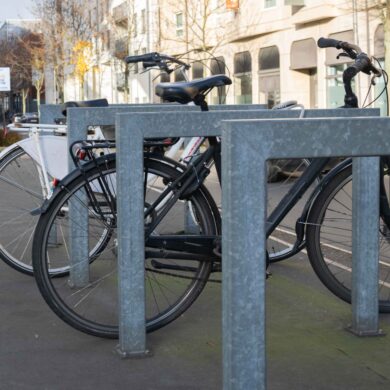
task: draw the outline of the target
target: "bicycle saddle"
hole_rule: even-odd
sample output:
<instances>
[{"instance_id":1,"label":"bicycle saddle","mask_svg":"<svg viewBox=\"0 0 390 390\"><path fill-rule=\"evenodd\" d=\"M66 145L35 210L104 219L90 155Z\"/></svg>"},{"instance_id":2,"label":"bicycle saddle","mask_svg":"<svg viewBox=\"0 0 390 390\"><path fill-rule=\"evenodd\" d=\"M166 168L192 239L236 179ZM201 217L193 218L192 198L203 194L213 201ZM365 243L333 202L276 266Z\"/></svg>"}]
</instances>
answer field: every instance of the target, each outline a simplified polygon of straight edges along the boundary
<instances>
[{"instance_id":1,"label":"bicycle saddle","mask_svg":"<svg viewBox=\"0 0 390 390\"><path fill-rule=\"evenodd\" d=\"M82 108L89 107L106 107L109 105L107 99L94 99L96 100L80 101L71 101L65 102L62 106L62 113L65 117L67 114L67 108L72 107L84 107Z\"/></svg>"},{"instance_id":2,"label":"bicycle saddle","mask_svg":"<svg viewBox=\"0 0 390 390\"><path fill-rule=\"evenodd\" d=\"M195 100L197 96L202 94L215 87L230 85L232 82L230 78L224 75L216 75L187 82L162 83L156 84L155 91L156 95L170 102L177 102L182 104L186 104Z\"/></svg>"}]
</instances>

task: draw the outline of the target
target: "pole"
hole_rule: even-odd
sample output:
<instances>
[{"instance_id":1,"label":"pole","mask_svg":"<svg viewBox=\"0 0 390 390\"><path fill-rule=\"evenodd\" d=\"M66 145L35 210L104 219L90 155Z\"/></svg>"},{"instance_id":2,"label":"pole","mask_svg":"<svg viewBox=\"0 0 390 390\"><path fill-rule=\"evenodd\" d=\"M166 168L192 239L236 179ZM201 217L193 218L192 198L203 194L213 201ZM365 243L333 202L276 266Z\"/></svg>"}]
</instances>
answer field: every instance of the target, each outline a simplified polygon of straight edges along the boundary
<instances>
[{"instance_id":1,"label":"pole","mask_svg":"<svg viewBox=\"0 0 390 390\"><path fill-rule=\"evenodd\" d=\"M3 124L3 137L5 137L6 122L5 117L5 93L2 93L2 108Z\"/></svg>"}]
</instances>

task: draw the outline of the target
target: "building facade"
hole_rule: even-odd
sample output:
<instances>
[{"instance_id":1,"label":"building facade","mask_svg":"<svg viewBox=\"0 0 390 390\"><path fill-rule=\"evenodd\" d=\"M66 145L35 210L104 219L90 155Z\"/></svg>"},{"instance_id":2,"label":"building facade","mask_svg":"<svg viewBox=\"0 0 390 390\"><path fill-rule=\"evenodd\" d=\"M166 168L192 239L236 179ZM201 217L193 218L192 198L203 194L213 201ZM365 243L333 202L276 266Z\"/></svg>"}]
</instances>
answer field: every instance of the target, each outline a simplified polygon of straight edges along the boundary
<instances>
[{"instance_id":1,"label":"building facade","mask_svg":"<svg viewBox=\"0 0 390 390\"><path fill-rule=\"evenodd\" d=\"M23 111L23 103L22 90L25 90L25 106L26 112L35 112L38 110L37 103L37 92L33 86L32 79L34 72L32 68L23 75L13 69L16 65L13 61L18 61L18 53L14 53L15 55L12 62L8 64L9 58L5 55L8 53L2 53L1 66L11 67L11 90L2 94L1 105L5 105L1 108L0 112L8 112L10 114L15 113L19 113ZM7 19L0 27L0 42L1 50L8 50L11 52L16 42L24 36L30 33L38 31L39 21L28 19ZM40 97L44 103L44 87ZM31 79L27 80L27 73L30 73Z\"/></svg>"},{"instance_id":2,"label":"building facade","mask_svg":"<svg viewBox=\"0 0 390 390\"><path fill-rule=\"evenodd\" d=\"M153 92L153 85L160 81L179 81L183 78L179 73L159 76L155 73L142 73L141 66L126 67L121 60L126 55L157 51L183 57L192 64L189 79L225 72L233 79L233 86L219 91L214 91L210 98L211 103L265 103L271 106L281 101L296 100L308 107L336 107L343 104L344 92L341 78L343 69L347 66L348 59L344 57L337 59L337 51L333 49L319 49L316 44L319 37L329 37L358 44L367 54L376 56L383 64L384 52L384 34L381 19L374 9L352 9L349 1L341 0L187 0L179 2L172 0L90 0L90 8L92 29L98 32L95 43L96 53L94 66L88 74L87 98L106 97L111 103L146 103L158 101ZM368 76L360 75L355 82L356 93L362 103L369 90L370 84ZM375 88L371 88L369 102L384 88L381 80ZM384 108L385 100L383 93L375 105ZM97 29L93 27L94 20L100 25ZM70 82L65 91L73 89ZM68 93L65 98L77 98ZM95 87L99 78L99 88Z\"/></svg>"}]
</instances>

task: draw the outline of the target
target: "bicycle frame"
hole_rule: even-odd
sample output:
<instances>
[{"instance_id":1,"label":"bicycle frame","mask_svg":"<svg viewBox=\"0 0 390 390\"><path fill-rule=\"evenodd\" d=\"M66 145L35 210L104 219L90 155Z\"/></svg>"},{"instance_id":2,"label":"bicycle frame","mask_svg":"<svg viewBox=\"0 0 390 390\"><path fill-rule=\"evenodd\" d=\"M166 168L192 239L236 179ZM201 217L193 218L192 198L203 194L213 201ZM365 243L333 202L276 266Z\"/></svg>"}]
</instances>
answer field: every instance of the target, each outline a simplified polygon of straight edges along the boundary
<instances>
[{"instance_id":1,"label":"bicycle frame","mask_svg":"<svg viewBox=\"0 0 390 390\"><path fill-rule=\"evenodd\" d=\"M145 213L146 218L156 210L161 209L160 202L165 201L163 210L148 228L145 234L146 238L147 254L159 258L167 257L185 260L192 260L199 259L199 254L209 256L209 261L215 261L218 257L215 252L215 246L220 244L220 236L196 236L192 235L166 236L162 239L154 236L150 236L153 231L169 211L178 199L185 197L189 193L189 189L194 192L199 186L207 175L208 168L219 156L219 147L213 143L213 139L209 139L210 147L201 155L191 162L190 166L167 188L163 191L153 204L149 206ZM280 223L280 222L297 203L302 196L316 179L330 160L329 158L320 158L313 161L304 172L300 178L295 182L288 192L282 199L267 220L267 239ZM294 248L294 252L289 251L283 258L289 257L297 251L302 249L303 233ZM176 188L177 183L180 183L180 187L168 201L166 201L168 195L172 188ZM160 254L149 248L165 248ZM316 187L313 193L317 193L319 188L323 185L321 181ZM219 164L216 164L217 173L221 175ZM312 203L313 197L309 197L309 202ZM194 253L193 248L196 244L196 253ZM326 176L322 179L326 181ZM305 210L309 207L307 204Z\"/></svg>"}]
</instances>

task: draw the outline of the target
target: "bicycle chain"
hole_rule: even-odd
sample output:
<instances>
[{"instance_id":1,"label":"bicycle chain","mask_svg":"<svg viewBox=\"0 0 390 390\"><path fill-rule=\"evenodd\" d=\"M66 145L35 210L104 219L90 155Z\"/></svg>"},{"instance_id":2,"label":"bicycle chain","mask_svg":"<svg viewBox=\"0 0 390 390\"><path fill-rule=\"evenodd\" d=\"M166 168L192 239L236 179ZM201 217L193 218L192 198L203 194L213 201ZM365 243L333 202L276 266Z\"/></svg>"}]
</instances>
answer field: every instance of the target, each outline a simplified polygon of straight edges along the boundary
<instances>
[{"instance_id":1,"label":"bicycle chain","mask_svg":"<svg viewBox=\"0 0 390 390\"><path fill-rule=\"evenodd\" d=\"M156 273L174 277L185 279L196 280L200 281L204 281L204 279L200 278L192 277L181 275L174 274L169 272L160 271L152 269L146 267L145 270L148 271ZM218 283L222 283L222 281L221 280L211 279L207 279L206 282Z\"/></svg>"}]
</instances>

